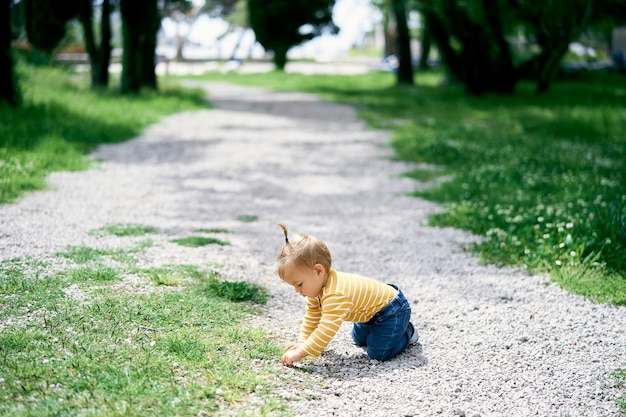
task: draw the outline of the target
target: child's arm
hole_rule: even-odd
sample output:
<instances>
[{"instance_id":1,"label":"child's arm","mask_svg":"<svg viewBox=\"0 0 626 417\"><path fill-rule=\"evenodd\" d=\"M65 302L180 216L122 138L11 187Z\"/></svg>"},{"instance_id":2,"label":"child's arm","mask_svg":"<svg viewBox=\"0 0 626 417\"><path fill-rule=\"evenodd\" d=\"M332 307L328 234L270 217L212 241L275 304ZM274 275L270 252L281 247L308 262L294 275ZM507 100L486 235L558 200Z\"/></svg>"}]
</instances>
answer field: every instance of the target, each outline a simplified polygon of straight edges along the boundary
<instances>
[{"instance_id":1,"label":"child's arm","mask_svg":"<svg viewBox=\"0 0 626 417\"><path fill-rule=\"evenodd\" d=\"M353 303L343 295L339 294L330 294L325 297L324 305L321 310L321 317L317 319L317 322L312 332L303 341L302 334L300 339L301 345L298 347L303 350L306 355L310 355L318 357L326 348L339 329L345 318L353 308Z\"/></svg>"},{"instance_id":2,"label":"child's arm","mask_svg":"<svg viewBox=\"0 0 626 417\"><path fill-rule=\"evenodd\" d=\"M307 300L305 313L302 321L300 334L298 340L300 342L306 341L310 335L317 327L322 316L322 310L318 299L308 298Z\"/></svg>"}]
</instances>

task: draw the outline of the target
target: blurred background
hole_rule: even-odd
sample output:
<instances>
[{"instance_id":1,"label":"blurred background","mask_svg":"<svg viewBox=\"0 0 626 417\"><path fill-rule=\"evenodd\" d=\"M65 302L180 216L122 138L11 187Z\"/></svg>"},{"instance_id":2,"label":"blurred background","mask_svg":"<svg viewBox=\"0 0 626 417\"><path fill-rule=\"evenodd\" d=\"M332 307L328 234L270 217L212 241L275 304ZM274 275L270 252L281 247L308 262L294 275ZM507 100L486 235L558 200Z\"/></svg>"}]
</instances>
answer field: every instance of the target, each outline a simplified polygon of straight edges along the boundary
<instances>
[{"instance_id":1,"label":"blurred background","mask_svg":"<svg viewBox=\"0 0 626 417\"><path fill-rule=\"evenodd\" d=\"M142 49L143 61L153 60L158 74L183 69L170 63L207 63L202 69L255 70L284 69L288 61L305 61L311 63L348 62L366 64L345 71L363 71L373 68L399 72L399 82L411 83L410 71L444 64L451 79L466 83L471 91L510 90L516 79L536 75L539 89L546 90L558 70L564 67L571 70L619 70L623 68L626 45L626 6L624 0L578 0L571 2L529 2L521 0L474 2L447 0L327 0L307 1L259 0L143 0L134 2L121 0L72 0L61 6L50 0L6 0L9 21L8 39L15 50L37 50L59 62L99 65L113 64L112 71L120 71L124 49L135 57L126 61L127 66L137 61L139 54L130 48ZM509 74L496 77L501 86L480 86L496 72ZM271 63L275 66L242 67L246 63ZM468 74L478 72L482 81L471 81Z\"/></svg>"}]
</instances>

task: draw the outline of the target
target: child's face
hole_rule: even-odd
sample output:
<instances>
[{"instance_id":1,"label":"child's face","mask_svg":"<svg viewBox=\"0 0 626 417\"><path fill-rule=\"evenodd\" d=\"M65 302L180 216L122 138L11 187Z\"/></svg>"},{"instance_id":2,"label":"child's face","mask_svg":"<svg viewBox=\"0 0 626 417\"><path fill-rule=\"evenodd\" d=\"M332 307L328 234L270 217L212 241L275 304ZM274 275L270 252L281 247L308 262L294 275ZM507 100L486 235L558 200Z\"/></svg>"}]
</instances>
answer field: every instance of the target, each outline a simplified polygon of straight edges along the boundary
<instances>
[{"instance_id":1,"label":"child's face","mask_svg":"<svg viewBox=\"0 0 626 417\"><path fill-rule=\"evenodd\" d=\"M283 277L284 281L293 286L296 292L303 296L312 297L317 297L321 292L326 280L326 272L324 267L318 263L312 267L289 265L283 271Z\"/></svg>"}]
</instances>

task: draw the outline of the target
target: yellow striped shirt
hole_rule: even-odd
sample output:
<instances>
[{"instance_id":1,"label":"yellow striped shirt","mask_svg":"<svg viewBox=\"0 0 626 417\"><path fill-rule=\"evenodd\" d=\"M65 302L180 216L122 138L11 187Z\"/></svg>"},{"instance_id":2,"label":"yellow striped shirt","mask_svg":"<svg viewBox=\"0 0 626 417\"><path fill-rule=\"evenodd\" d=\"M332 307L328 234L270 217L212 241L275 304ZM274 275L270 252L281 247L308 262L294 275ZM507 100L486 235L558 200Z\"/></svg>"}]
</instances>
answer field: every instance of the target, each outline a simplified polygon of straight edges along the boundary
<instances>
[{"instance_id":1,"label":"yellow striped shirt","mask_svg":"<svg viewBox=\"0 0 626 417\"><path fill-rule=\"evenodd\" d=\"M355 322L367 322L379 311L395 298L398 292L395 288L373 279L354 274L343 273L331 269L326 283L319 297L307 297L306 309L299 338L303 342L301 346L306 353L317 357L322 353L335 335L344 321Z\"/></svg>"}]
</instances>

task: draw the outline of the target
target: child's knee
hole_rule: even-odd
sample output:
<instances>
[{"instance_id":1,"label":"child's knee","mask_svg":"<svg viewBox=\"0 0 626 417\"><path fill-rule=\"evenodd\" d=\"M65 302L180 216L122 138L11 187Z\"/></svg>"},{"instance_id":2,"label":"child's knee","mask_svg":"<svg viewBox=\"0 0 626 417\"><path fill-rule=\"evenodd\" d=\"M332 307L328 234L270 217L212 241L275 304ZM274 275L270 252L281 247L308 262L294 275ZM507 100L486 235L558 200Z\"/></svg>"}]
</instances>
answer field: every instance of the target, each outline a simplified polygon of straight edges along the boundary
<instances>
[{"instance_id":1,"label":"child's knee","mask_svg":"<svg viewBox=\"0 0 626 417\"><path fill-rule=\"evenodd\" d=\"M367 344L368 333L363 327L358 325L358 323L355 323L353 327L351 335L354 342L357 346L366 346Z\"/></svg>"},{"instance_id":2,"label":"child's knee","mask_svg":"<svg viewBox=\"0 0 626 417\"><path fill-rule=\"evenodd\" d=\"M392 358L398 354L393 351L394 350L381 350L367 349L367 354L370 359L374 359L380 361L385 361Z\"/></svg>"}]
</instances>

